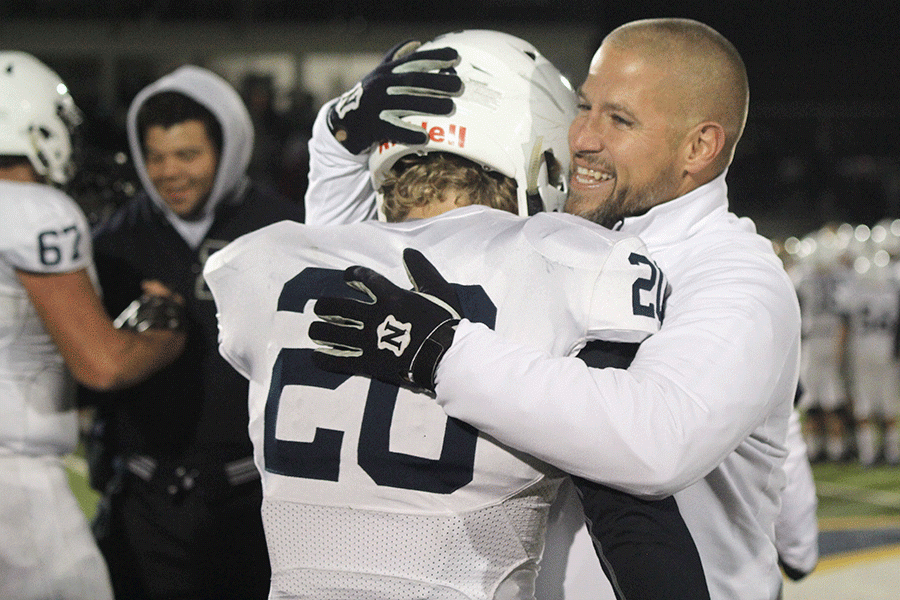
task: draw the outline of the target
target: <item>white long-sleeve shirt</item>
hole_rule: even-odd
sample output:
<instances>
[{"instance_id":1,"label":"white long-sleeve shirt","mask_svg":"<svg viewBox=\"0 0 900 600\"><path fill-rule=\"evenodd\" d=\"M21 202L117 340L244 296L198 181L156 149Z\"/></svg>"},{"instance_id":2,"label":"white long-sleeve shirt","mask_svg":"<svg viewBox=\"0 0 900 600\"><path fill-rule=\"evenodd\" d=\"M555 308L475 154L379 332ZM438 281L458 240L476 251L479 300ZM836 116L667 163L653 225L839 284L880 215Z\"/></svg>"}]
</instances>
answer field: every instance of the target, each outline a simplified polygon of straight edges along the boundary
<instances>
[{"instance_id":1,"label":"white long-sleeve shirt","mask_svg":"<svg viewBox=\"0 0 900 600\"><path fill-rule=\"evenodd\" d=\"M309 180L305 204L305 223L314 226L348 224L376 218L376 207L374 193L368 171L369 152L353 155L336 140L328 129L326 118L332 100L320 109L315 120L309 145L310 155Z\"/></svg>"},{"instance_id":2,"label":"white long-sleeve shirt","mask_svg":"<svg viewBox=\"0 0 900 600\"><path fill-rule=\"evenodd\" d=\"M591 369L578 359L555 358L508 342L489 329L464 321L459 325L453 344L437 368L437 399L450 416L466 421L493 437L573 473L645 497L674 496L699 549L712 599L772 600L782 584L773 537L784 482L785 439L799 370L800 310L790 281L767 240L757 235L751 222L728 213L724 175L680 198L657 206L643 215L626 219L621 230L641 237L673 286L660 333L643 343L629 369Z\"/></svg>"},{"instance_id":3,"label":"white long-sleeve shirt","mask_svg":"<svg viewBox=\"0 0 900 600\"><path fill-rule=\"evenodd\" d=\"M814 480L805 442L802 433L799 412L795 409L791 415L787 440L788 454L785 464L787 484L783 494L782 509L775 523L775 544L782 562L795 576L806 576L814 570L819 560L817 511L818 503Z\"/></svg>"}]
</instances>

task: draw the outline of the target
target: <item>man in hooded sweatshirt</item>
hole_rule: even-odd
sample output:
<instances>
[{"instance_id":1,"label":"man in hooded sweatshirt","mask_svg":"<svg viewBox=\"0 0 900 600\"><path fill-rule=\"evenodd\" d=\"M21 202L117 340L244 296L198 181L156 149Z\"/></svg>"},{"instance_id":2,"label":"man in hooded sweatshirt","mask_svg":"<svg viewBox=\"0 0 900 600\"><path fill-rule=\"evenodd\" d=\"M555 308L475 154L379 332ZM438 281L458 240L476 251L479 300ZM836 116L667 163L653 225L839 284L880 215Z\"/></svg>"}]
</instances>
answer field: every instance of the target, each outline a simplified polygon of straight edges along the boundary
<instances>
[{"instance_id":1,"label":"man in hooded sweatshirt","mask_svg":"<svg viewBox=\"0 0 900 600\"><path fill-rule=\"evenodd\" d=\"M89 397L97 406L92 483L104 493L93 529L109 566L117 599L191 598L195 599L266 598L269 585L270 570L260 515L261 487L248 435L247 382L218 353L216 307L201 274L208 256L243 234L282 220L302 221L302 207L254 183L245 176L255 138L249 114L238 93L220 76L196 66L184 66L149 85L136 96L128 111L127 128L130 149L143 189L95 231L94 252L107 309L116 315L139 294L142 281L156 278L184 297L187 311L187 347L180 359L145 382L119 393Z\"/></svg>"}]
</instances>

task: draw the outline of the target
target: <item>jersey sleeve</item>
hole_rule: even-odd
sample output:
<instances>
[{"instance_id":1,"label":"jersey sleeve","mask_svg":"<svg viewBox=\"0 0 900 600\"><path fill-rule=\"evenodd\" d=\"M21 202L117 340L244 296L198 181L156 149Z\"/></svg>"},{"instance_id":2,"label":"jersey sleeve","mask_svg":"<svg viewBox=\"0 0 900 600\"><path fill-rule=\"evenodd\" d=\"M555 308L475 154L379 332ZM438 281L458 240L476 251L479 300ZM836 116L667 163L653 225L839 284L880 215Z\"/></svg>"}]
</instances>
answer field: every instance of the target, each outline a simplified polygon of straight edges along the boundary
<instances>
[{"instance_id":1,"label":"jersey sleeve","mask_svg":"<svg viewBox=\"0 0 900 600\"><path fill-rule=\"evenodd\" d=\"M353 223L376 218L375 192L371 184L368 169L368 153L364 152L359 155L353 155L334 139L326 124L326 115L333 101L325 104L319 112L313 126L312 137L309 144L310 156L309 181L305 199L305 222L310 225L319 226Z\"/></svg>"},{"instance_id":2,"label":"jersey sleeve","mask_svg":"<svg viewBox=\"0 0 900 600\"><path fill-rule=\"evenodd\" d=\"M628 344L639 343L659 330L667 294L667 281L658 265L651 259L644 243L639 237L608 230L579 217L560 213L540 213L528 219L523 228L523 236L530 248L561 273L559 281L546 283L567 299L562 301L577 313L577 320L583 327L585 341L619 342Z\"/></svg>"},{"instance_id":3,"label":"jersey sleeve","mask_svg":"<svg viewBox=\"0 0 900 600\"><path fill-rule=\"evenodd\" d=\"M245 301L249 294L248 287L253 288L253 270L244 269L248 241L242 237L232 242L224 248L213 254L207 261L204 268L204 278L213 296L217 311L219 351L223 358L243 376L249 380L251 370L249 349L241 345L241 340L247 339L246 325L255 321L251 307L257 303L249 303Z\"/></svg>"},{"instance_id":4,"label":"jersey sleeve","mask_svg":"<svg viewBox=\"0 0 900 600\"><path fill-rule=\"evenodd\" d=\"M12 211L0 226L3 240L2 247L5 261L17 270L38 273L65 273L87 268L91 265L92 255L90 231L85 216L73 199L49 187L35 186L24 191L22 195L11 199Z\"/></svg>"},{"instance_id":5,"label":"jersey sleeve","mask_svg":"<svg viewBox=\"0 0 900 600\"><path fill-rule=\"evenodd\" d=\"M511 343L484 326L462 321L437 371L437 401L448 415L468 423L486 434L575 475L649 498L659 498L681 491L706 475L737 447L759 423L758 415L783 407L785 388L795 389L799 340L799 312L794 291L781 269L765 255L734 251L718 254L714 266L692 264L680 277L681 290L674 286L661 330L643 341L629 369L592 369L576 358L547 356L531 347ZM733 274L738 270L743 275L737 282ZM773 431L781 421L773 419Z\"/></svg>"},{"instance_id":6,"label":"jersey sleeve","mask_svg":"<svg viewBox=\"0 0 900 600\"><path fill-rule=\"evenodd\" d=\"M626 238L613 245L596 282L591 301L591 308L588 314L589 323L588 338L630 343L640 342L658 331L663 317L667 283L661 270L650 257L644 245L638 238Z\"/></svg>"}]
</instances>

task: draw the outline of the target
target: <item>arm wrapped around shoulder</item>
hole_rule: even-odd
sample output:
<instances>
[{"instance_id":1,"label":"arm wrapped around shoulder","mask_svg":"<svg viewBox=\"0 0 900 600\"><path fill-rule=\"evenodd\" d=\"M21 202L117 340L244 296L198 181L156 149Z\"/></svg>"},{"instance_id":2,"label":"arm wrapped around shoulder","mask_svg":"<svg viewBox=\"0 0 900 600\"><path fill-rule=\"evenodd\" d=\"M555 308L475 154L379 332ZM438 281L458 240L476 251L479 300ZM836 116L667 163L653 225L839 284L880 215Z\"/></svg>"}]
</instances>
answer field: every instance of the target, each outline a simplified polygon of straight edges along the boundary
<instances>
[{"instance_id":1,"label":"arm wrapped around shoulder","mask_svg":"<svg viewBox=\"0 0 900 600\"><path fill-rule=\"evenodd\" d=\"M181 330L185 328L186 314L183 303L172 297L166 297L155 295L145 294L131 303L113 322L116 328L140 332L150 329Z\"/></svg>"},{"instance_id":2,"label":"arm wrapped around shoulder","mask_svg":"<svg viewBox=\"0 0 900 600\"><path fill-rule=\"evenodd\" d=\"M380 274L366 267L354 266L345 270L344 277L348 286L369 296L367 300L338 297L322 297L315 302L314 310L319 319L311 323L308 330L310 339L321 346L313 353L313 361L322 370L368 376L396 386L412 387L420 391L434 392L437 366L453 339L462 311L456 292L419 250L408 248L403 253L404 264L414 289L402 289Z\"/></svg>"}]
</instances>

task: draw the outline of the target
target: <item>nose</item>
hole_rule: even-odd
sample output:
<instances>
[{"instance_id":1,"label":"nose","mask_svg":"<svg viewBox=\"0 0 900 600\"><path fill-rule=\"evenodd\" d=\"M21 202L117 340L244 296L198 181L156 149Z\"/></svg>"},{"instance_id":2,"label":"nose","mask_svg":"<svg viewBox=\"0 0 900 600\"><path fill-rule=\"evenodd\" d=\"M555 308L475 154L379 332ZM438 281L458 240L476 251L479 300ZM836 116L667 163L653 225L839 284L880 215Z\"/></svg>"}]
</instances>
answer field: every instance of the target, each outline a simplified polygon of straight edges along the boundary
<instances>
[{"instance_id":1,"label":"nose","mask_svg":"<svg viewBox=\"0 0 900 600\"><path fill-rule=\"evenodd\" d=\"M576 116L570 127L569 136L570 149L573 153L578 152L599 152L605 147L604 143L603 128L600 119L589 112L583 112Z\"/></svg>"},{"instance_id":2,"label":"nose","mask_svg":"<svg viewBox=\"0 0 900 600\"><path fill-rule=\"evenodd\" d=\"M159 173L162 177L169 178L177 176L178 172L178 161L171 157L166 156L159 160L158 169Z\"/></svg>"},{"instance_id":3,"label":"nose","mask_svg":"<svg viewBox=\"0 0 900 600\"><path fill-rule=\"evenodd\" d=\"M151 179L155 180L164 179L170 179L176 177L179 171L177 158L170 154L161 152L148 152L146 159L145 166Z\"/></svg>"}]
</instances>

